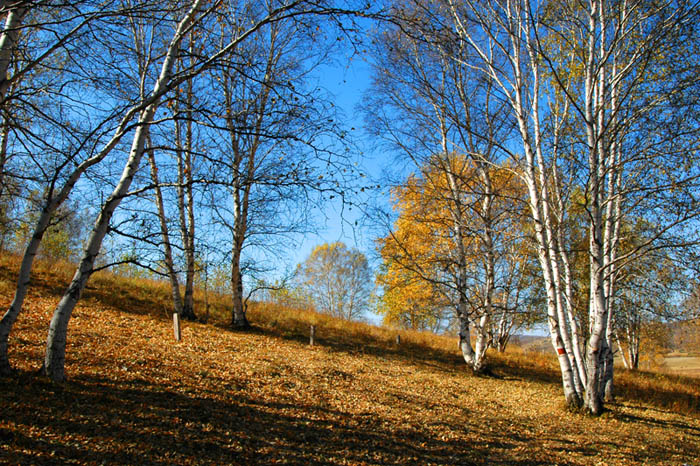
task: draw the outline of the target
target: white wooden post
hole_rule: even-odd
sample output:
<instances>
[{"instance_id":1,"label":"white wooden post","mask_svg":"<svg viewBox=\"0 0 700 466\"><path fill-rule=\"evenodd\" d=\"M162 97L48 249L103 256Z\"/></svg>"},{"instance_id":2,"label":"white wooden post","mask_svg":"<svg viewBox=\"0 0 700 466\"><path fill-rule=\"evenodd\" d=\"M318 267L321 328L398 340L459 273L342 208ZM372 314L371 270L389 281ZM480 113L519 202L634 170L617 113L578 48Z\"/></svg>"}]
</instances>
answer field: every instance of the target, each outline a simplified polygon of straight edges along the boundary
<instances>
[{"instance_id":1,"label":"white wooden post","mask_svg":"<svg viewBox=\"0 0 700 466\"><path fill-rule=\"evenodd\" d=\"M311 346L315 345L314 344L315 331L315 327L314 325L310 325L309 344Z\"/></svg>"},{"instance_id":2,"label":"white wooden post","mask_svg":"<svg viewBox=\"0 0 700 466\"><path fill-rule=\"evenodd\" d=\"M174 334L176 341L181 341L181 330L180 319L179 314L175 313L173 315L173 320Z\"/></svg>"}]
</instances>

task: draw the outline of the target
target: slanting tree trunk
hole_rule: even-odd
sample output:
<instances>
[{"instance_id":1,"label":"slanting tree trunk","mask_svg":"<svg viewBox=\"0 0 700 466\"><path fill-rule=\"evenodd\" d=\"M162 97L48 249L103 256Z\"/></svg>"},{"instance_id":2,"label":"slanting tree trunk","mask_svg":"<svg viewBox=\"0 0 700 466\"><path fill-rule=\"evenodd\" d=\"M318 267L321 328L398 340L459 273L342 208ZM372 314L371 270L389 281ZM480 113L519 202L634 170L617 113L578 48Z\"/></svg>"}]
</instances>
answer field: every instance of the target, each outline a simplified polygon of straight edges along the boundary
<instances>
[{"instance_id":1,"label":"slanting tree trunk","mask_svg":"<svg viewBox=\"0 0 700 466\"><path fill-rule=\"evenodd\" d=\"M638 370L639 366L640 336L641 318L636 309L627 309L626 316L627 321L624 336L625 334L625 342L627 349L628 361L628 368L632 370Z\"/></svg>"},{"instance_id":2,"label":"slanting tree trunk","mask_svg":"<svg viewBox=\"0 0 700 466\"><path fill-rule=\"evenodd\" d=\"M16 290L12 303L0 322L0 371L9 372L9 365L7 351L8 338L12 328L21 311L28 289L33 262L44 234L50 223L51 218L54 213L66 200L83 173L104 159L119 142L128 128L128 124L134 112L130 111L124 116L110 141L102 148L100 152L81 163L72 171L58 192L51 189L46 194L43 208L36 222L29 242L25 248L17 280ZM58 170L55 177L58 177Z\"/></svg>"},{"instance_id":3,"label":"slanting tree trunk","mask_svg":"<svg viewBox=\"0 0 700 466\"><path fill-rule=\"evenodd\" d=\"M32 266L43 236L50 223L52 209L44 209L41 213L35 227L33 235L25 249L21 263L14 296L13 301L0 322L0 375L8 375L12 372L8 357L8 341L11 330L21 311L29 286Z\"/></svg>"},{"instance_id":4,"label":"slanting tree trunk","mask_svg":"<svg viewBox=\"0 0 700 466\"><path fill-rule=\"evenodd\" d=\"M51 211L46 215L40 215L40 220L37 224L40 228L38 234L33 235L26 249L20 268L15 295L11 304L0 322L0 375L8 375L11 371L8 356L8 343L10 331L20 313L29 283L32 264L42 238L51 216ZM8 72L12 60L12 56L19 34L19 27L27 11L27 7L22 6L10 9L6 16L3 30L0 36L0 107L5 107L5 97L9 87ZM7 145L9 133L9 125L5 116L3 116L2 135L0 159L0 197L5 186L4 181L5 166L7 159Z\"/></svg>"},{"instance_id":5,"label":"slanting tree trunk","mask_svg":"<svg viewBox=\"0 0 700 466\"><path fill-rule=\"evenodd\" d=\"M162 95L167 89L182 38L200 7L203 0L195 0L192 6L179 23L167 50L160 74L156 82L152 93L155 97L151 103L141 111L139 117L128 159L118 183L100 211L78 267L69 286L55 310L49 327L43 371L48 376L55 381L65 380L65 354L68 324L72 313L92 272L95 260L101 248L102 242L108 230L113 213L127 193L142 159L149 130Z\"/></svg>"},{"instance_id":6,"label":"slanting tree trunk","mask_svg":"<svg viewBox=\"0 0 700 466\"><path fill-rule=\"evenodd\" d=\"M136 131L128 160L118 184L103 206L87 243L82 258L69 286L55 310L50 324L46 348L46 352L43 371L47 376L56 381L61 381L65 379L64 366L68 324L72 313L93 270L93 266L101 247L102 242L108 230L112 215L130 186L144 152L145 141L148 131L147 124L151 122L157 106L153 104L143 111L139 119L140 125Z\"/></svg>"},{"instance_id":7,"label":"slanting tree trunk","mask_svg":"<svg viewBox=\"0 0 700 466\"><path fill-rule=\"evenodd\" d=\"M183 313L183 305L180 293L180 286L173 259L172 250L163 199L158 176L158 170L153 150L149 148L148 153L151 172L151 177L154 184L154 194L158 215L161 233L161 239L163 243L163 249L166 272L171 285L171 292L175 312L181 316Z\"/></svg>"},{"instance_id":8,"label":"slanting tree trunk","mask_svg":"<svg viewBox=\"0 0 700 466\"><path fill-rule=\"evenodd\" d=\"M161 76L155 85L153 93L130 108L123 116L110 139L98 153L74 167L60 188L55 188L62 170L73 163L73 159L68 159L55 170L54 178L46 194L43 208L33 230L30 242L26 246L17 281L15 296L11 305L0 322L0 366L4 366L4 373L9 371L7 344L12 327L21 312L23 302L26 296L33 261L51 217L58 207L66 200L83 173L106 158L127 133L133 129L131 123L135 115L140 115L139 122L143 124L150 108L154 110L166 89L166 77L161 70ZM233 41L210 57L206 61L198 70L198 73L222 57L261 27L269 22L294 15L293 4L283 6L272 11L264 18L236 37ZM77 288L82 289L84 281L79 280L70 287L59 306L62 311L62 323L56 323L56 328L50 331L50 340L54 339L54 333L64 333L63 338L65 344L65 330L61 330L60 326L66 326L72 309L80 293L75 292ZM204 1L195 0L192 7L178 27L174 41L179 42L184 31ZM71 30L68 35L59 39L41 55L41 59L45 58L60 47L70 35L86 25L92 17L88 18ZM63 378L63 355L57 358L56 378ZM35 60L17 74L22 76L40 64L41 60ZM47 349L47 354L57 354L65 351L59 340L55 349ZM0 95L5 95L3 89L9 88L9 80L0 83ZM89 274L89 270L79 269L76 273ZM96 238L100 235L94 231L92 237ZM167 59L164 65L172 66ZM10 44L8 38L4 44ZM182 76L181 82L188 76ZM17 75L12 79L15 83ZM95 261L93 256L89 261Z\"/></svg>"},{"instance_id":9,"label":"slanting tree trunk","mask_svg":"<svg viewBox=\"0 0 700 466\"><path fill-rule=\"evenodd\" d=\"M45 196L44 205L36 222L30 240L25 248L17 279L15 293L12 303L0 321L0 371L6 373L10 371L7 349L8 341L12 328L22 310L23 303L27 293L34 259L53 214L65 201L84 172L104 159L122 138L127 129L128 123L133 113L129 112L123 118L113 136L100 152L79 164L66 179L59 191L49 190Z\"/></svg>"},{"instance_id":10,"label":"slanting tree trunk","mask_svg":"<svg viewBox=\"0 0 700 466\"><path fill-rule=\"evenodd\" d=\"M7 374L10 370L7 349L9 336L13 326L21 312L24 300L28 290L33 262L46 230L54 213L66 200L83 173L106 158L127 132L131 130L130 123L133 118L139 111L142 105L153 104L155 98L149 97L139 105L135 105L126 112L120 121L111 138L98 153L78 164L65 179L63 185L58 188L56 186L61 170L72 163L72 159L67 159L55 170L54 177L46 193L42 210L35 224L30 240L25 248L17 279L17 283L13 301L0 322L0 371ZM0 91L5 92L7 86L0 82ZM66 38L62 38L51 48L54 49ZM87 23L87 20L71 31L75 32L80 27ZM8 37L12 34L7 34L3 39L7 45ZM42 56L48 56L46 51Z\"/></svg>"}]
</instances>

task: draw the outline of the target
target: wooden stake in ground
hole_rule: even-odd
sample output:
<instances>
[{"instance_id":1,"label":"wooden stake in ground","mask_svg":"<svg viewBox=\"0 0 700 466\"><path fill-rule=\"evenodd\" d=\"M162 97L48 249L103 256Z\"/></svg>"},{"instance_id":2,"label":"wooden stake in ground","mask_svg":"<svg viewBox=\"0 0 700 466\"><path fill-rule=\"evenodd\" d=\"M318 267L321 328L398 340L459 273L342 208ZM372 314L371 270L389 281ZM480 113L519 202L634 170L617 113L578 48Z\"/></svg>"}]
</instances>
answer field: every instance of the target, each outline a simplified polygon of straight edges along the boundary
<instances>
[{"instance_id":1,"label":"wooden stake in ground","mask_svg":"<svg viewBox=\"0 0 700 466\"><path fill-rule=\"evenodd\" d=\"M173 320L174 336L176 340L177 341L181 341L181 331L180 318L179 314L175 313L173 313Z\"/></svg>"},{"instance_id":2,"label":"wooden stake in ground","mask_svg":"<svg viewBox=\"0 0 700 466\"><path fill-rule=\"evenodd\" d=\"M315 345L314 344L315 331L315 327L314 325L310 325L309 344L311 346Z\"/></svg>"}]
</instances>

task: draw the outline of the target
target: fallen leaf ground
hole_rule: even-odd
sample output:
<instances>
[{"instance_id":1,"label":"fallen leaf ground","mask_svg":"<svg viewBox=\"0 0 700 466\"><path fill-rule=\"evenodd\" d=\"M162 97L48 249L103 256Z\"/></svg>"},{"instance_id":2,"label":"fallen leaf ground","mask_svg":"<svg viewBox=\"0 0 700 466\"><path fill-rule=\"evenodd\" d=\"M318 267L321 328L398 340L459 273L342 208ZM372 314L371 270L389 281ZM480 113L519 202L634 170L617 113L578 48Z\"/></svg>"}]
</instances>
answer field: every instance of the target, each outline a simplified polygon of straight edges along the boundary
<instances>
[{"instance_id":1,"label":"fallen leaf ground","mask_svg":"<svg viewBox=\"0 0 700 466\"><path fill-rule=\"evenodd\" d=\"M564 411L556 372L536 358L516 368L509 361L527 361L527 354L511 360L495 358L492 377L475 377L467 372L455 352L408 344L398 350L385 343L339 342L330 331L312 348L291 331L286 333L266 321L250 332L235 332L211 325L184 323L182 342L174 342L171 321L161 312L128 312L100 299L100 289L88 294L71 321L65 383L56 384L35 375L40 365L48 322L60 288L48 271L38 277L27 306L12 335L10 357L18 374L0 381L0 464L133 464L137 465L240 464L357 465L414 464L418 465L507 464L655 464L700 465L700 420L694 405L685 412L644 402L644 395L624 396L599 419ZM9 305L12 275L3 269L0 274L0 305ZM693 386L684 397L693 397Z\"/></svg>"}]
</instances>

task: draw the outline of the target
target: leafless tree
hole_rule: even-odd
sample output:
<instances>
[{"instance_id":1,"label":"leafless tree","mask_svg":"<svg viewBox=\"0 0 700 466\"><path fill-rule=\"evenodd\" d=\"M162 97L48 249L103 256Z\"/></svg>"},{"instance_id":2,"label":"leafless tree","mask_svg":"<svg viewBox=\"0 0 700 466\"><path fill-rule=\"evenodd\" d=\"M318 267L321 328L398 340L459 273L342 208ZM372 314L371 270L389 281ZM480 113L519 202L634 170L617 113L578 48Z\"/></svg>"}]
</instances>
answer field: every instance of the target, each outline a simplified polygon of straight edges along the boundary
<instances>
[{"instance_id":1,"label":"leafless tree","mask_svg":"<svg viewBox=\"0 0 700 466\"><path fill-rule=\"evenodd\" d=\"M91 234L87 239L83 255L71 282L54 312L49 330L43 371L54 380L61 380L65 377L64 366L68 322L91 273L115 211L125 197L130 194L130 189L144 155L150 127L155 123L160 104L167 95L182 83L222 64L232 57L261 31L273 24L286 21L292 22L315 16L328 16L352 14L350 10L339 9L321 2L296 1L287 3L261 5L255 4L234 5L222 2L208 3L201 0L195 0L184 7L175 9L159 21L158 25L171 30L164 53L159 57L147 53L147 66L142 68L149 70L136 87L141 88L144 82L151 89L146 98L132 108L135 119L131 148L120 178L100 209ZM195 26L209 25L208 32L217 37L217 19L222 19L225 24L230 24L225 18L235 18L236 28L229 31L223 42L216 40L210 41L195 64L182 70L177 70L176 63L182 49L182 41ZM154 68L160 69L156 74Z\"/></svg>"}]
</instances>

